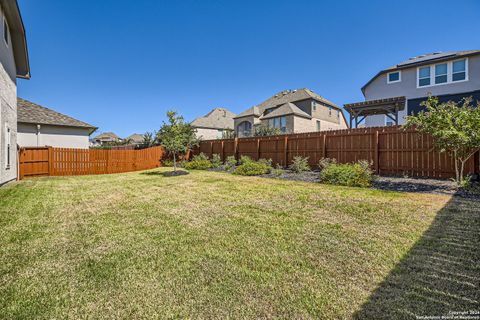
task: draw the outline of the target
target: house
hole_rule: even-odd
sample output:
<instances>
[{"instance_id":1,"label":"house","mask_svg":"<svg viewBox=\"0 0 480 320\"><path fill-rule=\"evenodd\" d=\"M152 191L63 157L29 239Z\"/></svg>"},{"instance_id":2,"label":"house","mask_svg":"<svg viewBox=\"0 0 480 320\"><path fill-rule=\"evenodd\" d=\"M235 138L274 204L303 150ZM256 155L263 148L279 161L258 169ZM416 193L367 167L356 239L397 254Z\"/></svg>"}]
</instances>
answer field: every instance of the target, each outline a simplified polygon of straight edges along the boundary
<instances>
[{"instance_id":1,"label":"house","mask_svg":"<svg viewBox=\"0 0 480 320\"><path fill-rule=\"evenodd\" d=\"M16 0L0 0L0 14L2 18L0 22L0 35L3 39L0 42L0 185L17 178L17 97L16 78L30 79L30 71L28 53L26 41L25 31L18 4Z\"/></svg>"},{"instance_id":2,"label":"house","mask_svg":"<svg viewBox=\"0 0 480 320\"><path fill-rule=\"evenodd\" d=\"M141 134L133 133L135 134L132 134L126 138L124 139L130 143L128 144L139 145L140 145L144 143L144 136Z\"/></svg>"},{"instance_id":3,"label":"house","mask_svg":"<svg viewBox=\"0 0 480 320\"><path fill-rule=\"evenodd\" d=\"M255 127L261 125L280 129L282 133L295 133L342 129L348 128L343 112L339 106L308 89L304 88L302 89L281 91L258 105L254 106L234 117L235 132L238 137L246 137L254 134Z\"/></svg>"},{"instance_id":4,"label":"house","mask_svg":"<svg viewBox=\"0 0 480 320\"><path fill-rule=\"evenodd\" d=\"M90 145L93 146L111 145L114 144L121 142L122 140L119 136L112 132L106 132L98 135L91 139L91 141Z\"/></svg>"},{"instance_id":5,"label":"house","mask_svg":"<svg viewBox=\"0 0 480 320\"><path fill-rule=\"evenodd\" d=\"M476 100L480 100L480 50L472 50L468 51L457 51L427 54L411 58L396 65L379 72L361 88L365 101L345 105L345 109L350 113L352 124L359 125L364 119L366 127L403 124L407 115L414 115L424 108L420 103L427 99L429 95L437 96L442 103L450 100L458 102L464 98L471 96Z\"/></svg>"},{"instance_id":6,"label":"house","mask_svg":"<svg viewBox=\"0 0 480 320\"><path fill-rule=\"evenodd\" d=\"M197 138L205 140L210 139L218 139L223 138L228 136L229 132L233 132L234 126L234 122L233 118L237 115L224 108L215 108L209 112L209 113L202 117L197 118L191 122L192 127L196 129Z\"/></svg>"},{"instance_id":7,"label":"house","mask_svg":"<svg viewBox=\"0 0 480 320\"><path fill-rule=\"evenodd\" d=\"M89 137L97 128L89 124L60 113L51 109L39 105L24 99L18 97L17 102L17 143L20 147L43 146L47 146L69 148L78 148L89 149Z\"/></svg>"}]
</instances>

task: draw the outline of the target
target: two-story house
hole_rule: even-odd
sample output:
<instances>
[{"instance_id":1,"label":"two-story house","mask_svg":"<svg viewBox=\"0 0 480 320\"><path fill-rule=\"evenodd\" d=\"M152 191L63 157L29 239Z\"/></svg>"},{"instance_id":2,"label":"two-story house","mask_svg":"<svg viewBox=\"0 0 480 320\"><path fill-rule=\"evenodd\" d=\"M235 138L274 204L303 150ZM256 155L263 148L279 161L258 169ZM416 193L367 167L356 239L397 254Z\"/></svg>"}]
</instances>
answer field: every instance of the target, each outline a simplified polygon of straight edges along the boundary
<instances>
[{"instance_id":1,"label":"two-story house","mask_svg":"<svg viewBox=\"0 0 480 320\"><path fill-rule=\"evenodd\" d=\"M0 41L0 185L17 178L17 97L16 78L30 79L30 72L28 54L24 27L19 8L16 0L0 0L0 35L2 39Z\"/></svg>"},{"instance_id":2,"label":"two-story house","mask_svg":"<svg viewBox=\"0 0 480 320\"><path fill-rule=\"evenodd\" d=\"M237 115L227 109L223 108L215 108L208 113L204 116L196 118L191 122L191 126L196 129L196 137L203 140L212 139L219 139L228 137L229 133L233 132L234 126L234 122L233 118Z\"/></svg>"},{"instance_id":3,"label":"two-story house","mask_svg":"<svg viewBox=\"0 0 480 320\"><path fill-rule=\"evenodd\" d=\"M238 137L247 137L253 135L257 126L264 125L274 128L278 128L282 133L297 133L341 129L348 128L344 115L340 107L309 89L304 88L302 89L281 91L258 105L254 106L234 117L234 122L235 132Z\"/></svg>"},{"instance_id":4,"label":"two-story house","mask_svg":"<svg viewBox=\"0 0 480 320\"><path fill-rule=\"evenodd\" d=\"M352 124L358 125L365 119L365 126L379 126L399 124L404 124L406 116L418 113L422 109L421 102L426 100L429 95L437 96L441 102L453 101L457 102L466 97L472 96L474 100L480 100L480 50L470 50L428 54L415 57L379 72L361 88L366 101L344 105L345 109L350 113Z\"/></svg>"}]
</instances>

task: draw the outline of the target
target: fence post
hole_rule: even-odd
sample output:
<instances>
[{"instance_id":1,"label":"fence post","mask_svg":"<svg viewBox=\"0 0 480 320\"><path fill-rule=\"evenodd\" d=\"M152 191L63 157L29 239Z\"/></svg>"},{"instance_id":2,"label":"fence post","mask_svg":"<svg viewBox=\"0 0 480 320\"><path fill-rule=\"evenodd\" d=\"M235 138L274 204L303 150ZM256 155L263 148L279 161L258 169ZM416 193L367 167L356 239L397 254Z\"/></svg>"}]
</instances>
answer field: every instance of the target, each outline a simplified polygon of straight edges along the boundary
<instances>
[{"instance_id":1,"label":"fence post","mask_svg":"<svg viewBox=\"0 0 480 320\"><path fill-rule=\"evenodd\" d=\"M284 166L287 167L288 165L288 137L289 136L285 135L284 140Z\"/></svg>"},{"instance_id":2,"label":"fence post","mask_svg":"<svg viewBox=\"0 0 480 320\"><path fill-rule=\"evenodd\" d=\"M213 155L213 141L211 141L210 144L210 154L209 158L211 158Z\"/></svg>"},{"instance_id":3,"label":"fence post","mask_svg":"<svg viewBox=\"0 0 480 320\"><path fill-rule=\"evenodd\" d=\"M222 152L221 157L222 161L225 161L225 157L224 144L224 140L222 140L221 143L221 148Z\"/></svg>"},{"instance_id":4,"label":"fence post","mask_svg":"<svg viewBox=\"0 0 480 320\"><path fill-rule=\"evenodd\" d=\"M322 152L323 156L321 157L325 158L327 157L327 153L326 138L326 134L323 134L323 146L322 150L323 148Z\"/></svg>"},{"instance_id":5,"label":"fence post","mask_svg":"<svg viewBox=\"0 0 480 320\"><path fill-rule=\"evenodd\" d=\"M374 169L377 174L379 174L379 132L377 129L374 134Z\"/></svg>"},{"instance_id":6,"label":"fence post","mask_svg":"<svg viewBox=\"0 0 480 320\"><path fill-rule=\"evenodd\" d=\"M260 138L257 138L256 145L257 145L256 149L257 147L257 160L261 159L260 158Z\"/></svg>"},{"instance_id":7,"label":"fence post","mask_svg":"<svg viewBox=\"0 0 480 320\"><path fill-rule=\"evenodd\" d=\"M238 140L237 136L234 140L234 156L237 161L238 159Z\"/></svg>"},{"instance_id":8,"label":"fence post","mask_svg":"<svg viewBox=\"0 0 480 320\"><path fill-rule=\"evenodd\" d=\"M477 180L480 180L480 151L478 151L474 154L473 159L474 157L474 164L473 173L476 177Z\"/></svg>"},{"instance_id":9,"label":"fence post","mask_svg":"<svg viewBox=\"0 0 480 320\"><path fill-rule=\"evenodd\" d=\"M48 171L48 175L51 176L53 175L54 164L53 153L53 147L49 146L48 149L48 167L49 167Z\"/></svg>"}]
</instances>

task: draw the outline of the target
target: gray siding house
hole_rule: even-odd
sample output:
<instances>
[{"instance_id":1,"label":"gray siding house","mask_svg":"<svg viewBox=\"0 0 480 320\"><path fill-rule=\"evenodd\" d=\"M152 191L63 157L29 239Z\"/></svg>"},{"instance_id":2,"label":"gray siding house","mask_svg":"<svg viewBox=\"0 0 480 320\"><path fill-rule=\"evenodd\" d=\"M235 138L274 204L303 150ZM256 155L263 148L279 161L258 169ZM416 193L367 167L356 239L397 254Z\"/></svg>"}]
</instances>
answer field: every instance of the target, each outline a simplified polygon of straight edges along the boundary
<instances>
[{"instance_id":1,"label":"gray siding house","mask_svg":"<svg viewBox=\"0 0 480 320\"><path fill-rule=\"evenodd\" d=\"M297 133L341 129L348 128L344 115L340 107L309 89L305 88L294 90L285 90L278 93L258 105L251 107L234 118L235 122L235 132L238 137L247 137L253 135L256 126L263 125L270 127L277 128L284 133Z\"/></svg>"},{"instance_id":2,"label":"gray siding house","mask_svg":"<svg viewBox=\"0 0 480 320\"><path fill-rule=\"evenodd\" d=\"M0 0L0 33L2 38L0 41L0 185L17 178L17 97L16 78L30 79L30 71L25 32L17 1L13 0Z\"/></svg>"},{"instance_id":3,"label":"gray siding house","mask_svg":"<svg viewBox=\"0 0 480 320\"><path fill-rule=\"evenodd\" d=\"M191 126L196 129L196 134L197 138L202 140L215 139L219 139L227 137L229 132L233 132L234 126L234 120L233 118L237 115L224 108L215 108L205 115L205 116L194 119L191 123Z\"/></svg>"},{"instance_id":4,"label":"gray siding house","mask_svg":"<svg viewBox=\"0 0 480 320\"><path fill-rule=\"evenodd\" d=\"M44 146L89 149L89 137L97 128L89 124L53 110L23 99L18 98L17 103L17 144L21 147Z\"/></svg>"},{"instance_id":5,"label":"gray siding house","mask_svg":"<svg viewBox=\"0 0 480 320\"><path fill-rule=\"evenodd\" d=\"M365 116L365 126L381 126L395 124L395 115L373 114L372 109L376 103L368 103L376 100L378 105L383 103L384 108L391 101L397 102L404 97L404 105L398 108L398 124L404 124L406 116L418 113L423 107L419 105L430 95L438 96L441 102L451 101L459 101L465 97L472 96L475 100L480 100L480 50L470 50L427 54L415 57L379 72L361 88L366 101L361 103L345 105L345 109L359 113L360 117ZM364 111L369 107L370 111Z\"/></svg>"}]
</instances>

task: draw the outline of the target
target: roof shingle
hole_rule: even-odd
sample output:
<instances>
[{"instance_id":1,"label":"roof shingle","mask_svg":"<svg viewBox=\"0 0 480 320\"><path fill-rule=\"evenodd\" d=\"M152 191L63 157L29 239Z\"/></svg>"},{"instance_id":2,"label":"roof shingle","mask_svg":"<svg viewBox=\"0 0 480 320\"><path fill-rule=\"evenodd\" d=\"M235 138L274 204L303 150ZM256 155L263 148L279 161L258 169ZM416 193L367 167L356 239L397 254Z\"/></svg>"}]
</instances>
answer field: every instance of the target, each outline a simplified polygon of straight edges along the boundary
<instances>
[{"instance_id":1,"label":"roof shingle","mask_svg":"<svg viewBox=\"0 0 480 320\"><path fill-rule=\"evenodd\" d=\"M233 129L234 125L234 120L235 114L224 108L215 108L207 114L205 116L194 119L190 124L194 127L202 128L223 129Z\"/></svg>"}]
</instances>

